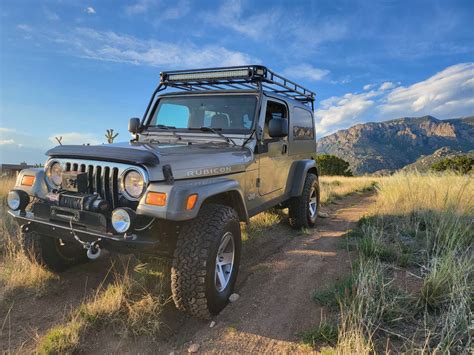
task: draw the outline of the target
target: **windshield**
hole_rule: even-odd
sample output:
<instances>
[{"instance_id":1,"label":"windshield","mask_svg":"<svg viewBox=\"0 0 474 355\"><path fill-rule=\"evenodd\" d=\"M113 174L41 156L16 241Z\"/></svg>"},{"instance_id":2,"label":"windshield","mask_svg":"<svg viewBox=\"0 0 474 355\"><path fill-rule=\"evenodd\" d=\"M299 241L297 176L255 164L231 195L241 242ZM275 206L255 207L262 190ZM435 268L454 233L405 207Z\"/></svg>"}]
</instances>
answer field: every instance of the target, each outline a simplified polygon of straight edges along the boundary
<instances>
[{"instance_id":1,"label":"windshield","mask_svg":"<svg viewBox=\"0 0 474 355\"><path fill-rule=\"evenodd\" d=\"M149 127L158 127L167 126L171 128L183 129L207 127L219 130L237 133L246 133L250 131L253 125L257 99L255 95L230 95L208 96L201 96L171 97L164 97L160 99L157 109L150 123Z\"/></svg>"}]
</instances>

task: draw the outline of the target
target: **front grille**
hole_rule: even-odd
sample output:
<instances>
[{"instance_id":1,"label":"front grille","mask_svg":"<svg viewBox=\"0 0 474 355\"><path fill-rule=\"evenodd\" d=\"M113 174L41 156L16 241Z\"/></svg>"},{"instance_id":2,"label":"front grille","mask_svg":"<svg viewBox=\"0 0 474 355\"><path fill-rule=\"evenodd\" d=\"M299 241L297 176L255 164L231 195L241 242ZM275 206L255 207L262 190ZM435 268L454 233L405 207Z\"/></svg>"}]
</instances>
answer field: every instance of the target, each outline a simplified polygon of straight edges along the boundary
<instances>
[{"instance_id":1,"label":"front grille","mask_svg":"<svg viewBox=\"0 0 474 355\"><path fill-rule=\"evenodd\" d=\"M100 195L102 199L107 200L113 209L119 204L119 188L118 183L120 170L119 167L113 166L83 163L79 162L68 162L70 161L64 163L64 171L70 171L87 173L88 179L88 187L89 193L96 193Z\"/></svg>"}]
</instances>

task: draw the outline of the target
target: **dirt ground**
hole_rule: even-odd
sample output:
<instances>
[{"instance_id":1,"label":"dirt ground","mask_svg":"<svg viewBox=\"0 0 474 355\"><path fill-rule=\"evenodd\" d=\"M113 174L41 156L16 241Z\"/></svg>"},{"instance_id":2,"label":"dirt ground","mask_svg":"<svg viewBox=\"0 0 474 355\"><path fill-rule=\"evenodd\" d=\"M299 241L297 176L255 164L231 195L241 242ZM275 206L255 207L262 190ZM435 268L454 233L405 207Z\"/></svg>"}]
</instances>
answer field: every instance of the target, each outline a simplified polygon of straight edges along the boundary
<instances>
[{"instance_id":1,"label":"dirt ground","mask_svg":"<svg viewBox=\"0 0 474 355\"><path fill-rule=\"evenodd\" d=\"M351 256L341 238L365 213L368 207L375 200L372 193L350 195L325 208L330 218L319 219L318 227L306 233L295 231L284 225L279 226L244 249L242 264L236 291L241 297L213 319L216 325L210 329L210 321L205 322L191 318L175 310L171 303L163 313L164 331L160 338L141 337L137 338L128 337L119 331L105 327L88 335L87 340L81 347L82 353L179 353L186 352L190 344L199 344L199 352L217 353L228 352L269 352L310 351L300 344L298 334L318 324L324 317L333 317L313 301L310 297L315 290L328 288L337 280L349 274L351 269ZM107 273L110 267L110 257L76 267L61 275L61 281L52 293L40 298L21 294L12 299L4 300L0 306L0 353L33 351L36 341L46 330L63 321L65 316L87 296L93 293L102 282L107 282Z\"/></svg>"}]
</instances>

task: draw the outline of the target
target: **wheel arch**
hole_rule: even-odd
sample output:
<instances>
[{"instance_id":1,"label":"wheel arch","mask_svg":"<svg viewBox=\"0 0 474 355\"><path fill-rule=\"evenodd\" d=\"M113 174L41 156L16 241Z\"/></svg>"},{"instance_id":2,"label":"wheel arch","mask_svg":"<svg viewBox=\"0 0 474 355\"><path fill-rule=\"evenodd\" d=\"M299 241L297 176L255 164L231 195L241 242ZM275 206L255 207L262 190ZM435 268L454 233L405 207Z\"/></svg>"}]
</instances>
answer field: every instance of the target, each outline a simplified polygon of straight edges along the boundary
<instances>
[{"instance_id":1,"label":"wheel arch","mask_svg":"<svg viewBox=\"0 0 474 355\"><path fill-rule=\"evenodd\" d=\"M202 202L201 207L207 204L213 203L217 204L221 204L235 209L239 217L239 221L246 222L250 219L249 218L246 206L244 202L243 197L241 191L234 189L226 191L207 196Z\"/></svg>"},{"instance_id":2,"label":"wheel arch","mask_svg":"<svg viewBox=\"0 0 474 355\"><path fill-rule=\"evenodd\" d=\"M312 159L306 159L297 161L293 165L290 175L292 178L288 180L290 195L292 197L301 195L304 185L306 177L308 173L314 173L319 179L319 170L317 166L316 161Z\"/></svg>"}]
</instances>

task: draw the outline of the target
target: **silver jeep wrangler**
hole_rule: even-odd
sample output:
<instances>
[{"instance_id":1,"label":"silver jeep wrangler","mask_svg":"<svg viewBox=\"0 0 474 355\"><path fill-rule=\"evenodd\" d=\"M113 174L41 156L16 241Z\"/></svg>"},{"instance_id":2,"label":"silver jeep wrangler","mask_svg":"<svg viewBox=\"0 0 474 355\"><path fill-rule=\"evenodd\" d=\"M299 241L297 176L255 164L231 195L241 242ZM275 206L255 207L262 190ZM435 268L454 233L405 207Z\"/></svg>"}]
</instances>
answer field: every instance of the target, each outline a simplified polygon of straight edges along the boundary
<instances>
[{"instance_id":1,"label":"silver jeep wrangler","mask_svg":"<svg viewBox=\"0 0 474 355\"><path fill-rule=\"evenodd\" d=\"M92 146L61 145L49 150L45 168L25 169L18 176L15 187L8 195L9 212L21 227L23 245L37 261L55 271L60 271L84 259L96 259L103 248L128 253L155 255L172 258L172 294L177 307L197 317L206 318L221 311L227 303L236 282L241 252L241 222L248 222L250 217L272 207L289 207L289 223L296 228L307 228L315 225L319 204L318 170L315 162L316 150L315 123L313 117L314 93L261 65L162 72L160 83L154 92L142 119L132 118L128 126L134 138L126 143ZM179 89L168 93L161 93L168 88Z\"/></svg>"}]
</instances>

